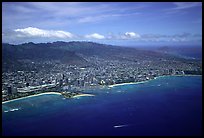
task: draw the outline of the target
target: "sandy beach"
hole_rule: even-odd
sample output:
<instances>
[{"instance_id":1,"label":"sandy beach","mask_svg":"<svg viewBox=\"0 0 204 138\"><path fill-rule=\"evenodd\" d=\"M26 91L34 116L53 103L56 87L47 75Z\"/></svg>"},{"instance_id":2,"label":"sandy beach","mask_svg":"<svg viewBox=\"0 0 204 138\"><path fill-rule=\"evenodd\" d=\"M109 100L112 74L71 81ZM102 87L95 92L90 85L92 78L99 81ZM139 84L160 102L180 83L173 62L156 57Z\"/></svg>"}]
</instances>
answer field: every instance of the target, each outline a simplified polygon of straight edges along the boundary
<instances>
[{"instance_id":1,"label":"sandy beach","mask_svg":"<svg viewBox=\"0 0 204 138\"><path fill-rule=\"evenodd\" d=\"M167 75L155 77L154 79L165 77L177 76L178 77L191 76L203 76L201 75L195 75L189 74L186 74L182 75Z\"/></svg>"},{"instance_id":2,"label":"sandy beach","mask_svg":"<svg viewBox=\"0 0 204 138\"><path fill-rule=\"evenodd\" d=\"M133 84L137 84L144 83L149 81L151 80L147 80L145 81L137 82L123 83L119 84L109 85L108 87L112 88L112 87L126 85Z\"/></svg>"},{"instance_id":3,"label":"sandy beach","mask_svg":"<svg viewBox=\"0 0 204 138\"><path fill-rule=\"evenodd\" d=\"M7 101L2 102L2 104L14 101L23 99L37 96L48 94L53 94L62 95L58 92L45 92L47 93L42 93L28 96L15 99L14 99Z\"/></svg>"},{"instance_id":4,"label":"sandy beach","mask_svg":"<svg viewBox=\"0 0 204 138\"><path fill-rule=\"evenodd\" d=\"M125 83L110 85L107 87L111 88L117 86L127 85L132 84L138 84L147 82L153 80L163 77L174 76L181 76L179 77L186 76L203 76L201 75L167 75L163 76L160 76L156 77L153 79L151 79L139 82L135 82Z\"/></svg>"},{"instance_id":5,"label":"sandy beach","mask_svg":"<svg viewBox=\"0 0 204 138\"><path fill-rule=\"evenodd\" d=\"M111 88L117 86L127 85L132 84L136 84L145 83L152 80L157 79L161 77L174 76L203 76L201 75L167 75L163 76L160 76L156 77L153 79L151 79L139 82L135 82L125 83L110 85L107 87ZM10 102L17 100L25 99L26 98L38 96L48 94L54 94L61 95L61 93L57 92L45 92L47 93L42 93L28 96L20 98L14 99L7 101L2 102L2 104ZM75 98L85 96L94 96L96 95L88 94L80 94L72 97Z\"/></svg>"},{"instance_id":6,"label":"sandy beach","mask_svg":"<svg viewBox=\"0 0 204 138\"><path fill-rule=\"evenodd\" d=\"M96 96L92 94L80 94L72 97L74 98L86 96Z\"/></svg>"},{"instance_id":7,"label":"sandy beach","mask_svg":"<svg viewBox=\"0 0 204 138\"><path fill-rule=\"evenodd\" d=\"M203 76L201 75L192 75L188 74L190 75L187 74L185 75L172 75L175 76Z\"/></svg>"},{"instance_id":8,"label":"sandy beach","mask_svg":"<svg viewBox=\"0 0 204 138\"><path fill-rule=\"evenodd\" d=\"M108 87L112 88L112 87L125 85L132 84L136 84L138 82L132 82L130 83L123 83L119 84L109 85Z\"/></svg>"}]
</instances>

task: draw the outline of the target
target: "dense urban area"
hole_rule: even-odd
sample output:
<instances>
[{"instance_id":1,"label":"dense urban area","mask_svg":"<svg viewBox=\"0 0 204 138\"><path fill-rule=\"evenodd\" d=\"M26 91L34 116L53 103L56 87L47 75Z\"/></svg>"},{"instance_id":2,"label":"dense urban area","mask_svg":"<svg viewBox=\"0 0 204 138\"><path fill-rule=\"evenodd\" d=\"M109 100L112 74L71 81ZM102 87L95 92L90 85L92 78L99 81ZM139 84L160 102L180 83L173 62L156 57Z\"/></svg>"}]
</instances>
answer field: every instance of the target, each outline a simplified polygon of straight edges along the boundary
<instances>
[{"instance_id":1,"label":"dense urban area","mask_svg":"<svg viewBox=\"0 0 204 138\"><path fill-rule=\"evenodd\" d=\"M137 82L154 79L155 77L167 75L186 75L190 74L197 75L201 75L202 71L201 62L196 60L192 60L180 58L170 57L172 58L161 56L162 57L146 56L146 55L138 57L133 60L128 60L130 59L127 54L123 54L119 55L120 59L115 59L107 57L105 58L95 55L89 56L83 54L79 55L86 61L91 64L84 66L77 65L64 63L58 60L45 60L39 61L28 59L21 59L20 62L30 68L30 70L21 69L10 71L12 70L4 71L2 73L2 87L3 101L5 101L17 98L44 92L52 91L59 92L80 93L88 89L106 87L110 85L124 83L133 82Z\"/></svg>"}]
</instances>

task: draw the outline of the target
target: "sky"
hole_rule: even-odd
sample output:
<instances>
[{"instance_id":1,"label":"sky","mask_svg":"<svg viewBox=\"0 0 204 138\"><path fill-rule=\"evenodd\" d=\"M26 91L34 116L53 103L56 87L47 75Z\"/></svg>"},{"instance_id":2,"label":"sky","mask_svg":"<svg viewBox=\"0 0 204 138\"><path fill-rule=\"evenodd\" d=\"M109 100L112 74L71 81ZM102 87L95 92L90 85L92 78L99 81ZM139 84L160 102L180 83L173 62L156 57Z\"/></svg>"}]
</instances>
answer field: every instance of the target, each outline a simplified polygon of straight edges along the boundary
<instances>
[{"instance_id":1,"label":"sky","mask_svg":"<svg viewBox=\"0 0 204 138\"><path fill-rule=\"evenodd\" d=\"M19 44L27 42L32 42L36 43L60 41L92 41L106 44L130 46L145 45L202 45L202 2L2 2L2 40L4 43Z\"/></svg>"}]
</instances>

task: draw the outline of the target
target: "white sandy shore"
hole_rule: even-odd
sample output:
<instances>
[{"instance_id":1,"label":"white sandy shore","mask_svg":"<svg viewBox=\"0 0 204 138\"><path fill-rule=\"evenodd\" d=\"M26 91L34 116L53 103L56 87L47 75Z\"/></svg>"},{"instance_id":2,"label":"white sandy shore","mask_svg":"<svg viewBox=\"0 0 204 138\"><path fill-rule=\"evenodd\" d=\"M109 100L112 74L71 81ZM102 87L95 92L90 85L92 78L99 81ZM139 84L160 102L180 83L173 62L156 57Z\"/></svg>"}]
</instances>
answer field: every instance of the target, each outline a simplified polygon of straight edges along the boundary
<instances>
[{"instance_id":1,"label":"white sandy shore","mask_svg":"<svg viewBox=\"0 0 204 138\"><path fill-rule=\"evenodd\" d=\"M189 75L191 74L187 75L188 74L184 75L168 75L155 77L155 79L165 77L178 76L178 77L189 76L203 76L201 75Z\"/></svg>"},{"instance_id":2,"label":"white sandy shore","mask_svg":"<svg viewBox=\"0 0 204 138\"><path fill-rule=\"evenodd\" d=\"M190 75L187 74L185 75L171 75L174 76L203 76L201 75L192 75L188 74ZM170 75L169 74L169 76L170 76Z\"/></svg>"},{"instance_id":3,"label":"white sandy shore","mask_svg":"<svg viewBox=\"0 0 204 138\"><path fill-rule=\"evenodd\" d=\"M2 104L14 101L23 99L37 96L49 94L53 94L62 95L58 92L45 92L47 93L42 93L28 96L15 99L14 99L7 101L2 102Z\"/></svg>"},{"instance_id":4,"label":"white sandy shore","mask_svg":"<svg viewBox=\"0 0 204 138\"><path fill-rule=\"evenodd\" d=\"M150 80L146 80L146 81L137 82L123 83L119 84L109 85L108 87L112 88L112 87L125 85L134 84L138 84L148 82Z\"/></svg>"},{"instance_id":5,"label":"white sandy shore","mask_svg":"<svg viewBox=\"0 0 204 138\"><path fill-rule=\"evenodd\" d=\"M173 76L182 76L180 77L185 76L203 76L201 75L167 75L163 76L160 76L156 77L153 79L151 79L139 82L134 82L126 83L116 84L107 86L111 88L112 88L112 87L126 85L133 84L137 84L149 82L149 81L157 79L162 77Z\"/></svg>"},{"instance_id":6,"label":"white sandy shore","mask_svg":"<svg viewBox=\"0 0 204 138\"><path fill-rule=\"evenodd\" d=\"M80 94L72 97L75 98L85 96L96 96L92 94Z\"/></svg>"}]
</instances>

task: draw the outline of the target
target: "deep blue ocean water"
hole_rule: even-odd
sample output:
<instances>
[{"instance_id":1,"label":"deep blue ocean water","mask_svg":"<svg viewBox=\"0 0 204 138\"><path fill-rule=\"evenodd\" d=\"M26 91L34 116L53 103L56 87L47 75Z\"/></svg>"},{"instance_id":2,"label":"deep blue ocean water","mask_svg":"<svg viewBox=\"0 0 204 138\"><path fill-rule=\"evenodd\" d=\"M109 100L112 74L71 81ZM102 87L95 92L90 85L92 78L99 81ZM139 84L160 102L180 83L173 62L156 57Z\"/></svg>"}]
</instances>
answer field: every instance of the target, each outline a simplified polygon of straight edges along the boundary
<instances>
[{"instance_id":1,"label":"deep blue ocean water","mask_svg":"<svg viewBox=\"0 0 204 138\"><path fill-rule=\"evenodd\" d=\"M65 99L59 95L46 95L29 98L8 103L2 105L2 135L61 135L69 136L74 135L115 135L119 136L126 135L146 136L151 135L169 135L178 136L182 135L187 136L202 136L202 76L187 76L183 77L173 76L170 77L163 77L144 83L119 86L107 89L90 90L86 93L93 93L97 96L87 97L83 97L71 99Z\"/></svg>"}]
</instances>

